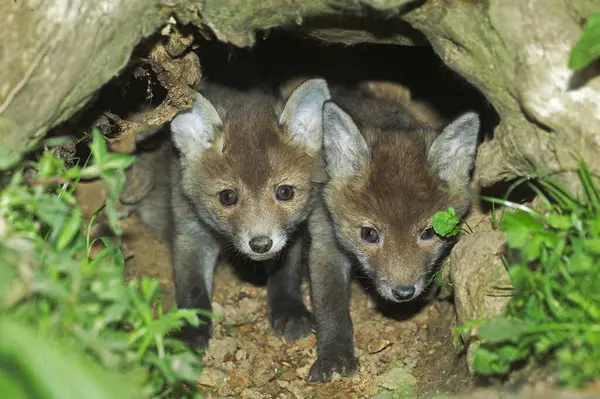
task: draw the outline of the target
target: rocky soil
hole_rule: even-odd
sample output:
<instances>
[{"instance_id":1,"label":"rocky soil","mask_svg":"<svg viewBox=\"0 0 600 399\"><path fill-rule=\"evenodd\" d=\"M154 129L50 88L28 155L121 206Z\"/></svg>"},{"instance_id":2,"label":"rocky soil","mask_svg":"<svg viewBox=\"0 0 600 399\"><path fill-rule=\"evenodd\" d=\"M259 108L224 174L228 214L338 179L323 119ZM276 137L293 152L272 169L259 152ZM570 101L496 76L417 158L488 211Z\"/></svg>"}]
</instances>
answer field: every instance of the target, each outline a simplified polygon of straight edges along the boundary
<instances>
[{"instance_id":1,"label":"rocky soil","mask_svg":"<svg viewBox=\"0 0 600 399\"><path fill-rule=\"evenodd\" d=\"M470 376L468 364L471 359L472 345L466 350L460 339L453 339L454 327L459 323L500 314L509 297L502 282L507 280L506 271L500 260L504 242L503 234L493 228L490 218L476 211L466 220L475 232L466 235L458 242L444 267L440 288L418 303L402 306L383 306L375 301L357 281L353 286L351 312L355 328L356 351L361 364L359 371L351 378L336 378L330 383L308 383L308 370L316 358L316 338L314 334L295 342L286 342L271 331L266 314L266 286L247 277L259 275L257 265L220 265L216 272L213 311L219 317L215 324L214 333L204 358L205 369L198 377L198 384L207 398L353 398L406 399L418 398L457 399L559 398L584 399L600 397L600 385L594 385L585 391L558 390L551 370L526 370L513 374L506 382L480 381L485 386L492 383L492 387L477 389L476 379ZM122 221L126 279L147 275L160 281L164 294L164 304L167 309L175 304L168 248L160 236L132 215ZM104 191L101 182L79 184L77 194L85 217L89 218L104 202ZM310 308L308 284L303 287L305 301ZM448 281L452 281L452 289L448 289Z\"/></svg>"},{"instance_id":2,"label":"rocky soil","mask_svg":"<svg viewBox=\"0 0 600 399\"><path fill-rule=\"evenodd\" d=\"M224 264L217 269L213 302L214 312L223 319L216 322L214 334L204 360L206 367L197 380L207 398L230 397L249 398L414 398L433 393L464 391L472 386L464 358L459 357L460 348L453 345L452 334L455 323L455 311L451 302L440 300L431 301L426 304L415 304L411 307L386 308L382 311L358 282L353 287L351 311L355 327L356 352L362 365L357 374L349 379L336 378L332 383L308 383L307 376L309 368L316 358L316 336L313 334L296 342L287 343L271 331L266 314L266 287L242 280L234 268ZM168 248L160 237L133 216L123 221L126 262L126 278L148 275L159 280L164 291L166 307L174 306L174 296ZM78 197L88 218L102 204L103 192L101 183L80 184ZM310 304L308 287L305 283L304 288L306 304Z\"/></svg>"}]
</instances>

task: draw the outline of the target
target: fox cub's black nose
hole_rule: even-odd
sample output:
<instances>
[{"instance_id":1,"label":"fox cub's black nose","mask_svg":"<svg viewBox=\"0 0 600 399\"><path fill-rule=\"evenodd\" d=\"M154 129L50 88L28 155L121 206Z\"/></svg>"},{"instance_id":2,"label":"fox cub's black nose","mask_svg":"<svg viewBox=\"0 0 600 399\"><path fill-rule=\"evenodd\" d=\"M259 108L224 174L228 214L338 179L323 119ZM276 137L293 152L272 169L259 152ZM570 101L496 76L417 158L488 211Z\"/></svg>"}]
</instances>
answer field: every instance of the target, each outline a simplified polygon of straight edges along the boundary
<instances>
[{"instance_id":1,"label":"fox cub's black nose","mask_svg":"<svg viewBox=\"0 0 600 399\"><path fill-rule=\"evenodd\" d=\"M257 253L262 254L268 252L271 248L273 243L271 239L269 237L265 236L258 236L253 238L249 241L249 245L252 250Z\"/></svg>"},{"instance_id":2,"label":"fox cub's black nose","mask_svg":"<svg viewBox=\"0 0 600 399\"><path fill-rule=\"evenodd\" d=\"M408 300L412 298L415 292L415 287L413 286L396 286L396 287L392 289L392 293L396 299L401 300Z\"/></svg>"}]
</instances>

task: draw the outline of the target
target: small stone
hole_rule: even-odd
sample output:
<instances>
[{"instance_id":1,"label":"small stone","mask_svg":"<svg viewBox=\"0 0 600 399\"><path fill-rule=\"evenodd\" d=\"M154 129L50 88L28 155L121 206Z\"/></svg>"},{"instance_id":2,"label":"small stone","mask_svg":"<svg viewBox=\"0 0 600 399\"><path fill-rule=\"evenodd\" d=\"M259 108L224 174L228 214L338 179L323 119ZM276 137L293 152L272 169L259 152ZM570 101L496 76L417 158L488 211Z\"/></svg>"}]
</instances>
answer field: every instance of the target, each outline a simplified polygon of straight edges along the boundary
<instances>
[{"instance_id":1,"label":"small stone","mask_svg":"<svg viewBox=\"0 0 600 399\"><path fill-rule=\"evenodd\" d=\"M244 399L262 399L266 396L256 391L249 389L244 389L241 394L241 398Z\"/></svg>"},{"instance_id":2,"label":"small stone","mask_svg":"<svg viewBox=\"0 0 600 399\"><path fill-rule=\"evenodd\" d=\"M236 351L234 356L237 361L239 361L243 360L247 358L247 353L244 349L240 349Z\"/></svg>"},{"instance_id":3,"label":"small stone","mask_svg":"<svg viewBox=\"0 0 600 399\"><path fill-rule=\"evenodd\" d=\"M251 364L250 360L246 359L244 359L238 363L236 369L241 370L239 371L250 372L251 370Z\"/></svg>"},{"instance_id":4,"label":"small stone","mask_svg":"<svg viewBox=\"0 0 600 399\"><path fill-rule=\"evenodd\" d=\"M415 397L414 392L414 388L417 381L407 368L401 365L393 367L383 374L376 377L376 382L378 386L386 389L395 391L400 395L397 397Z\"/></svg>"},{"instance_id":5,"label":"small stone","mask_svg":"<svg viewBox=\"0 0 600 399\"><path fill-rule=\"evenodd\" d=\"M428 338L428 329L426 325L424 325L419 329L418 336L421 341L427 342Z\"/></svg>"},{"instance_id":6,"label":"small stone","mask_svg":"<svg viewBox=\"0 0 600 399\"><path fill-rule=\"evenodd\" d=\"M296 373L293 371L287 371L280 376L279 379L285 381L291 381L296 379L297 377Z\"/></svg>"},{"instance_id":7,"label":"small stone","mask_svg":"<svg viewBox=\"0 0 600 399\"><path fill-rule=\"evenodd\" d=\"M219 366L222 371L228 372L237 368L235 363L231 361L226 361L228 362L224 362Z\"/></svg>"},{"instance_id":8,"label":"small stone","mask_svg":"<svg viewBox=\"0 0 600 399\"><path fill-rule=\"evenodd\" d=\"M251 298L244 298L235 302L235 305L229 305L224 307L224 317L231 325L238 325L251 324L258 320L263 305L262 303Z\"/></svg>"},{"instance_id":9,"label":"small stone","mask_svg":"<svg viewBox=\"0 0 600 399\"><path fill-rule=\"evenodd\" d=\"M267 339L267 345L271 347L276 349L281 347L283 344L282 340L278 337L273 335L270 335Z\"/></svg>"},{"instance_id":10,"label":"small stone","mask_svg":"<svg viewBox=\"0 0 600 399\"><path fill-rule=\"evenodd\" d=\"M222 305L217 302L213 302L212 306L213 308L212 313L216 315L221 315L224 313L224 309Z\"/></svg>"},{"instance_id":11,"label":"small stone","mask_svg":"<svg viewBox=\"0 0 600 399\"><path fill-rule=\"evenodd\" d=\"M241 291L240 289L239 299L248 298L255 298L257 295L257 289L254 287L242 287Z\"/></svg>"},{"instance_id":12,"label":"small stone","mask_svg":"<svg viewBox=\"0 0 600 399\"><path fill-rule=\"evenodd\" d=\"M287 381L278 380L277 382L281 388L287 388L289 386L289 382Z\"/></svg>"},{"instance_id":13,"label":"small stone","mask_svg":"<svg viewBox=\"0 0 600 399\"><path fill-rule=\"evenodd\" d=\"M252 332L254 328L254 325L252 324L244 324L239 327L239 331L244 334Z\"/></svg>"},{"instance_id":14,"label":"small stone","mask_svg":"<svg viewBox=\"0 0 600 399\"><path fill-rule=\"evenodd\" d=\"M296 369L296 375L303 380L305 380L308 378L309 372L311 366L310 365L306 365Z\"/></svg>"},{"instance_id":15,"label":"small stone","mask_svg":"<svg viewBox=\"0 0 600 399\"><path fill-rule=\"evenodd\" d=\"M216 364L223 363L228 355L233 355L237 349L237 340L232 337L226 337L221 339L212 339L206 352L204 359L207 363L211 363Z\"/></svg>"},{"instance_id":16,"label":"small stone","mask_svg":"<svg viewBox=\"0 0 600 399\"><path fill-rule=\"evenodd\" d=\"M416 366L417 360L416 358L411 357L407 357L403 359L403 362L407 370L413 369Z\"/></svg>"},{"instance_id":17,"label":"small stone","mask_svg":"<svg viewBox=\"0 0 600 399\"><path fill-rule=\"evenodd\" d=\"M199 376L198 383L203 386L214 388L218 387L225 382L226 377L225 373L217 369L211 368L205 368Z\"/></svg>"},{"instance_id":18,"label":"small stone","mask_svg":"<svg viewBox=\"0 0 600 399\"><path fill-rule=\"evenodd\" d=\"M234 396L235 394L235 392L228 386L230 385L225 384L220 387L217 392L219 396L217 397L222 398L220 397Z\"/></svg>"},{"instance_id":19,"label":"small stone","mask_svg":"<svg viewBox=\"0 0 600 399\"><path fill-rule=\"evenodd\" d=\"M250 378L248 374L240 371L233 370L228 373L227 379L227 383L229 387L234 394L238 394L242 392L246 388L250 385Z\"/></svg>"},{"instance_id":20,"label":"small stone","mask_svg":"<svg viewBox=\"0 0 600 399\"><path fill-rule=\"evenodd\" d=\"M256 387L260 387L266 385L270 381L274 379L276 375L276 366L274 365L274 361L271 355L266 354L263 356L257 356L252 363L252 371L251 378L252 382Z\"/></svg>"},{"instance_id":21,"label":"small stone","mask_svg":"<svg viewBox=\"0 0 600 399\"><path fill-rule=\"evenodd\" d=\"M287 387L288 391L292 393L294 395L295 399L303 399L305 398L306 390L303 382L296 380L297 381L290 382L289 386Z\"/></svg>"}]
</instances>

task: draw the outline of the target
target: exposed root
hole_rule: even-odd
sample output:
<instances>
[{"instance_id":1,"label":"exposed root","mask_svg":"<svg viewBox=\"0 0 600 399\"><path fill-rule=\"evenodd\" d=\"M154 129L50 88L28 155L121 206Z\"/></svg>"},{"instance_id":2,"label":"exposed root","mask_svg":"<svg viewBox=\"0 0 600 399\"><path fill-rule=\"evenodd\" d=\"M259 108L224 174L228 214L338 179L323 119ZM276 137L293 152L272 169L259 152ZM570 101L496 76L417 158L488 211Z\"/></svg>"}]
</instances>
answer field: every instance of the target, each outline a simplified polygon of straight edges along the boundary
<instances>
[{"instance_id":1,"label":"exposed root","mask_svg":"<svg viewBox=\"0 0 600 399\"><path fill-rule=\"evenodd\" d=\"M183 36L176 30L172 30L166 43L157 43L151 51L148 58L141 61L145 64L149 65L162 87L166 89L167 94L163 102L155 108L134 115L127 120L119 120L120 131L116 137L109 139L111 150L118 152L133 153L136 148L136 141L153 134L182 110L189 109L192 105L195 93L194 87L201 82L201 70L199 58L190 48L193 40L192 36ZM145 74L143 64L136 69L136 74Z\"/></svg>"}]
</instances>

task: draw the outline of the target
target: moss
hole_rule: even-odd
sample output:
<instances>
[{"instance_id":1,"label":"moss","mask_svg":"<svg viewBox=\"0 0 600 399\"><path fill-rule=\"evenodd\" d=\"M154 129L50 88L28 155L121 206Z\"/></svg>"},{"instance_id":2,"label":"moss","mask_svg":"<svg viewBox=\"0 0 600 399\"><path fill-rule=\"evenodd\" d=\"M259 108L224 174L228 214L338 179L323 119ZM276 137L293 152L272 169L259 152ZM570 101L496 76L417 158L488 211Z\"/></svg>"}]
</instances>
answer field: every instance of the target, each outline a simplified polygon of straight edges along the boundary
<instances>
[{"instance_id":1,"label":"moss","mask_svg":"<svg viewBox=\"0 0 600 399\"><path fill-rule=\"evenodd\" d=\"M333 12L325 0L288 1L276 0L208 0L202 11L202 20L197 21L201 24L206 23L214 32L219 40L230 42L239 47L245 47L253 45L255 40L254 33L258 30L263 30L282 25L293 23L301 23L303 18Z\"/></svg>"}]
</instances>

